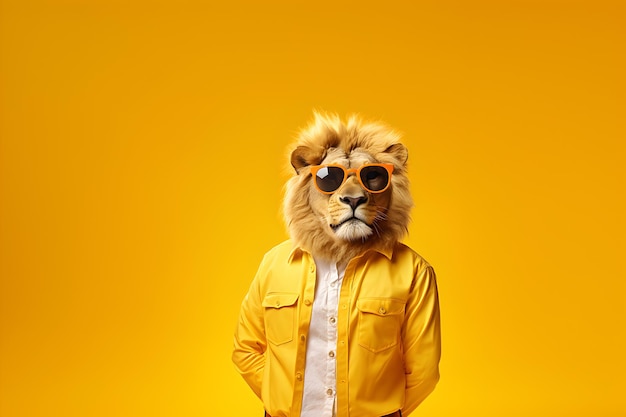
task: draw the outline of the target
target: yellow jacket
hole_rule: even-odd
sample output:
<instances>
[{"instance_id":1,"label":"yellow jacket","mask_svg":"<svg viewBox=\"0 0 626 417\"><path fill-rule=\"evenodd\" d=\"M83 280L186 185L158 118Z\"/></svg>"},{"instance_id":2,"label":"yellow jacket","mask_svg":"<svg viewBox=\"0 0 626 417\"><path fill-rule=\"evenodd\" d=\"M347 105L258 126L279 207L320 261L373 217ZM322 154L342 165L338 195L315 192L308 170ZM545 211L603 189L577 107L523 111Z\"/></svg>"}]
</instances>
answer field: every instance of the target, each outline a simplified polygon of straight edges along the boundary
<instances>
[{"instance_id":1,"label":"yellow jacket","mask_svg":"<svg viewBox=\"0 0 626 417\"><path fill-rule=\"evenodd\" d=\"M439 308L435 273L427 262L405 245L397 244L393 251L385 252L370 251L350 261L346 269L340 294L337 322L338 326L336 358L337 380L337 417L380 417L400 409L406 417L432 392L439 378L440 340ZM311 255L286 241L269 251L265 256L243 302L234 340L233 360L237 369L263 403L266 411L273 417L299 417L302 401L306 343L316 280L316 266Z\"/></svg>"}]
</instances>

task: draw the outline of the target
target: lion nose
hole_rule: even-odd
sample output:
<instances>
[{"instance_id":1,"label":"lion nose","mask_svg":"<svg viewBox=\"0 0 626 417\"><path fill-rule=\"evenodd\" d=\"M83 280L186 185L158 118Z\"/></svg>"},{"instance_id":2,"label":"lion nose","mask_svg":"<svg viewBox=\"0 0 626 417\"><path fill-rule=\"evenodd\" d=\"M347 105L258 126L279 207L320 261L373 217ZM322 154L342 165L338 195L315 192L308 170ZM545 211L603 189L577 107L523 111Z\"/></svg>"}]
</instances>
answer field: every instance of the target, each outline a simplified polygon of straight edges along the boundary
<instances>
[{"instance_id":1,"label":"lion nose","mask_svg":"<svg viewBox=\"0 0 626 417\"><path fill-rule=\"evenodd\" d=\"M363 196L357 197L351 197L345 196L347 197L342 197L341 196L340 201L351 206L352 209L354 210L360 205L366 202L367 202L367 198Z\"/></svg>"}]
</instances>

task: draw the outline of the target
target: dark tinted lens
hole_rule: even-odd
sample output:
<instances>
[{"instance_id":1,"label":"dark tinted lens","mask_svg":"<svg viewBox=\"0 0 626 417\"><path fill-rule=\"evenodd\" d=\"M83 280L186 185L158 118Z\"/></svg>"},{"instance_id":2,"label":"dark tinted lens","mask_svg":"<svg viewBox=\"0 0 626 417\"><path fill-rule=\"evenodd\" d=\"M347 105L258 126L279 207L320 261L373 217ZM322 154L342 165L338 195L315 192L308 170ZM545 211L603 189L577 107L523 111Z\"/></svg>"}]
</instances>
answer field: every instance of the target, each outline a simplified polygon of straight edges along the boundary
<instances>
[{"instance_id":1,"label":"dark tinted lens","mask_svg":"<svg viewBox=\"0 0 626 417\"><path fill-rule=\"evenodd\" d=\"M361 169L360 174L361 180L365 187L371 191L380 191L387 187L389 180L389 175L386 169L382 167L378 166L366 166Z\"/></svg>"},{"instance_id":2,"label":"dark tinted lens","mask_svg":"<svg viewBox=\"0 0 626 417\"><path fill-rule=\"evenodd\" d=\"M332 192L336 190L340 187L343 182L344 176L344 172L341 168L335 167L329 166L331 167L324 167L318 170L316 176L316 182L318 186L322 191L327 192Z\"/></svg>"}]
</instances>

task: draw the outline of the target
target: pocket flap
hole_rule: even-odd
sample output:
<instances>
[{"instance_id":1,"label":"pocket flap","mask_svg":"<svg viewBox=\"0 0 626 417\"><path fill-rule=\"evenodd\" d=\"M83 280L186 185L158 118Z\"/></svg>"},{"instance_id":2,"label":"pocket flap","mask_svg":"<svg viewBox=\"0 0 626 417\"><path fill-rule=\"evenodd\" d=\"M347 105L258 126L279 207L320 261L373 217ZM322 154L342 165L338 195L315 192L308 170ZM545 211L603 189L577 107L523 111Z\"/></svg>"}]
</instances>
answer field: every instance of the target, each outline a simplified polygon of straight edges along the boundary
<instances>
[{"instance_id":1,"label":"pocket flap","mask_svg":"<svg viewBox=\"0 0 626 417\"><path fill-rule=\"evenodd\" d=\"M295 304L299 296L297 293L268 293L265 297L262 303L262 307L273 308L281 308L287 306L291 306Z\"/></svg>"},{"instance_id":2,"label":"pocket flap","mask_svg":"<svg viewBox=\"0 0 626 417\"><path fill-rule=\"evenodd\" d=\"M361 312L375 314L380 316L395 315L403 313L405 305L405 301L396 299L380 298L366 298L357 300L357 307Z\"/></svg>"}]
</instances>

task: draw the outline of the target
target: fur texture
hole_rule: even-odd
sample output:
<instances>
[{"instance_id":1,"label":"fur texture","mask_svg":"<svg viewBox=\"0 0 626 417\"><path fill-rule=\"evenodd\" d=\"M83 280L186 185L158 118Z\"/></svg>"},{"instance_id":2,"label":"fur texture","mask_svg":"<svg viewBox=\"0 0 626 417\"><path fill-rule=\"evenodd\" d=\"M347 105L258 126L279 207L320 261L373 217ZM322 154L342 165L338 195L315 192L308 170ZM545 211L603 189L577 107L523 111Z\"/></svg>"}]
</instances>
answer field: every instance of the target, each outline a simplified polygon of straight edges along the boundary
<instances>
[{"instance_id":1,"label":"fur texture","mask_svg":"<svg viewBox=\"0 0 626 417\"><path fill-rule=\"evenodd\" d=\"M352 258L371 248L389 249L406 234L413 203L406 174L407 150L400 142L400 135L382 123L364 121L357 116L351 116L344 124L336 114L315 113L315 119L309 126L301 131L291 154L291 162L296 174L287 182L283 209L290 236L295 243L315 256L345 264ZM319 192L314 184L310 169L312 165L329 164L339 164L349 168L358 168L366 163L391 163L394 167L390 186L384 193L369 193L361 185L355 175L351 175L336 192L330 195ZM364 202L355 208L348 203L351 199L360 199Z\"/></svg>"}]
</instances>

